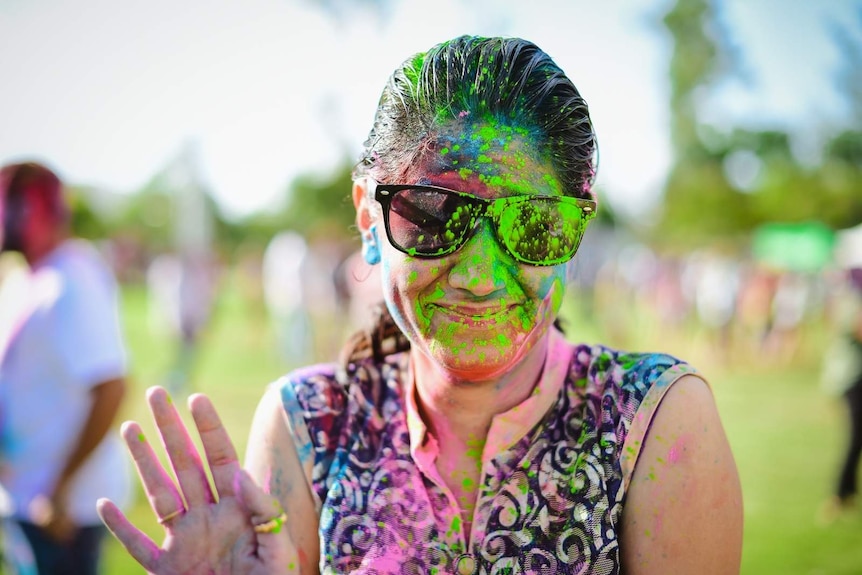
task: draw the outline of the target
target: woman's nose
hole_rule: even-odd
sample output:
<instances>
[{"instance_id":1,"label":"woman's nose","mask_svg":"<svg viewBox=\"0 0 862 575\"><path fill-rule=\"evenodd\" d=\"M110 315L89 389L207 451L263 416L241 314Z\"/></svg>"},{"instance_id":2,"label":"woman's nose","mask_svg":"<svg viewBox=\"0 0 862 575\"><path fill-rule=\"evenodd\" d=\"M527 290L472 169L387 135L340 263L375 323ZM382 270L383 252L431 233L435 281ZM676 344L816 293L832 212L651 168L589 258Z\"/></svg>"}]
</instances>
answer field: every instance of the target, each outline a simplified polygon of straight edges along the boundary
<instances>
[{"instance_id":1,"label":"woman's nose","mask_svg":"<svg viewBox=\"0 0 862 575\"><path fill-rule=\"evenodd\" d=\"M449 284L454 288L466 290L477 296L487 296L506 287L507 279L511 277L506 260L506 256L494 235L491 222L486 218L482 218L474 232L464 245L452 255L456 260L449 273Z\"/></svg>"}]
</instances>

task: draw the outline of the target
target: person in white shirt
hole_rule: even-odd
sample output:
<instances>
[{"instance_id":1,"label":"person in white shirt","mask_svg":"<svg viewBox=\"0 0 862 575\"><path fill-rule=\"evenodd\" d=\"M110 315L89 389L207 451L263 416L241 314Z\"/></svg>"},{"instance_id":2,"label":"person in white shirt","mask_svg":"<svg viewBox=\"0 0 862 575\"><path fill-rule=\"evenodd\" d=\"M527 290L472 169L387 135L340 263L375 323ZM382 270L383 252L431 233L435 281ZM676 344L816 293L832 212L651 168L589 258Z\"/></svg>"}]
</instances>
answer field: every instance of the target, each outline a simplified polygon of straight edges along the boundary
<instances>
[{"instance_id":1,"label":"person in white shirt","mask_svg":"<svg viewBox=\"0 0 862 575\"><path fill-rule=\"evenodd\" d=\"M119 440L111 429L126 390L127 357L120 326L116 284L112 273L91 244L71 236L68 207L64 199L62 183L52 171L37 163L17 163L0 168L0 211L2 251L19 251L31 268L18 290L6 290L0 306L4 320L0 325L0 514L23 531L32 549L40 575L67 574L88 575L97 573L100 551L105 531L94 508L97 499L111 493L125 503L130 495L130 477Z\"/></svg>"}]
</instances>

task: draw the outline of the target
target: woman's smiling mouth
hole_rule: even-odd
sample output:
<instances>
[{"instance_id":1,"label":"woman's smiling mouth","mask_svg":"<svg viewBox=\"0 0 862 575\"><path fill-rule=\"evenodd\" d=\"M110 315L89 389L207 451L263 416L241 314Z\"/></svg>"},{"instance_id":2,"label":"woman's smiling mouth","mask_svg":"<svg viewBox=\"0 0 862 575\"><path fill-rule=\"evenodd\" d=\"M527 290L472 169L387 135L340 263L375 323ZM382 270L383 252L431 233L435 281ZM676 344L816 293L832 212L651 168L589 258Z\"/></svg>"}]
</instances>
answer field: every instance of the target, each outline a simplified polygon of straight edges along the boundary
<instances>
[{"instance_id":1,"label":"woman's smiling mouth","mask_svg":"<svg viewBox=\"0 0 862 575\"><path fill-rule=\"evenodd\" d=\"M456 303L436 302L427 306L432 315L441 313L451 321L474 327L493 327L509 321L513 313L522 306L516 303L499 303L492 305L458 304Z\"/></svg>"}]
</instances>

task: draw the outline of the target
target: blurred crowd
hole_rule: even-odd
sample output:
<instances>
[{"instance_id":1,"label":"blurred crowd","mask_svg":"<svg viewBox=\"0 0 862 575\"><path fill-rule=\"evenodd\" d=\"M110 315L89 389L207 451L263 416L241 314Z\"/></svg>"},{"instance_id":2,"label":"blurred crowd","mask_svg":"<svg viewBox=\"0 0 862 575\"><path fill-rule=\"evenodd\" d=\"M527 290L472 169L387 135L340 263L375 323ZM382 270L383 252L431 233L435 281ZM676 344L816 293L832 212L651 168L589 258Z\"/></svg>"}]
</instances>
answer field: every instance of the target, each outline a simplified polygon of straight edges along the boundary
<instances>
[{"instance_id":1,"label":"blurred crowd","mask_svg":"<svg viewBox=\"0 0 862 575\"><path fill-rule=\"evenodd\" d=\"M808 327L831 329L835 323L837 302L844 292L846 270L835 265L812 272L778 268L744 253L699 249L684 253L661 253L639 242L623 239L612 231L597 229L595 234L586 237L593 245L582 253L589 256L577 261L573 285L586 297L584 312L593 315L610 340L619 345L649 341L664 341L673 336L700 338L719 359L747 360L768 365L790 361L801 344L801 337Z\"/></svg>"},{"instance_id":2,"label":"blurred crowd","mask_svg":"<svg viewBox=\"0 0 862 575\"><path fill-rule=\"evenodd\" d=\"M776 268L745 253L700 249L685 253L662 253L613 230L596 227L583 240L592 244L574 260L569 291L578 299L581 313L593 318L614 345L659 340L673 334L697 334L720 356L771 363L791 361L806 327L835 328L847 270L833 265L814 272ZM362 262L357 247L342 241L311 240L288 229L274 237L264 248L244 246L228 258L210 249L149 254L124 239L100 241L99 248L122 283L145 285L148 293L150 325L153 332L176 338L179 348L174 377L180 390L199 335L208 323L220 294L231 285L243 300L267 316L281 356L288 365L333 357L348 333L366 324L379 296L378 271ZM17 269L13 257L0 261L0 280ZM315 324L330 324L336 318L341 329L333 330L331 324L315 336Z\"/></svg>"},{"instance_id":3,"label":"blurred crowd","mask_svg":"<svg viewBox=\"0 0 862 575\"><path fill-rule=\"evenodd\" d=\"M193 391L198 350L224 296L237 297L270 328L270 336L255 343L271 342L287 369L312 362L333 360L350 333L369 324L381 296L379 266L369 266L360 255L357 242L320 234L310 237L288 229L276 234L264 246L244 245L227 255L215 249L209 222L198 213L202 204L186 197L178 205L198 216L179 219L182 230L175 233L170 249L152 250L125 237L108 238L92 244L72 235L56 178L31 188L42 191L47 199L27 204L31 187L21 186L19 205L6 201L4 249L0 261L0 401L0 424L21 428L6 433L0 478L14 488L18 464L31 468L12 457L27 440L30 419L20 406L31 400L44 415L44 393L63 393L63 413L89 393L120 387L111 414L118 408L126 369L124 343L119 332L119 293L113 284L145 286L151 335L172 341L174 356L163 381L154 381L183 396ZM862 241L834 262L806 270L778 266L745 250L698 249L661 252L614 228L596 225L585 235L583 248L569 269L571 301L609 345L630 348L652 345L666 348L673 339L698 341L720 364L769 367L796 361L803 349L823 365L823 389L845 398L851 417L849 445L830 513L854 505L862 434ZM58 492L11 494L21 500L17 504L0 490L0 508L7 518L3 531L6 558L27 538L39 557L62 563L68 560L52 546L66 518L66 488ZM110 440L104 433L113 415L98 423L98 441L84 447L57 443L59 449L72 453L66 472L58 466L65 458L56 455L51 473L78 478L76 452ZM84 365L64 374L47 376L44 389L16 372L19 367L74 364ZM91 562L104 534L97 517L72 518L85 523L93 536L80 540L82 558ZM81 311L73 332L68 332L69 318ZM568 336L579 340L579 325L573 322ZM35 433L32 442L58 435ZM103 354L108 340L117 353ZM53 243L43 245L40 238L51 236ZM186 195L200 195L192 185ZM86 409L79 416L86 429Z\"/></svg>"}]
</instances>

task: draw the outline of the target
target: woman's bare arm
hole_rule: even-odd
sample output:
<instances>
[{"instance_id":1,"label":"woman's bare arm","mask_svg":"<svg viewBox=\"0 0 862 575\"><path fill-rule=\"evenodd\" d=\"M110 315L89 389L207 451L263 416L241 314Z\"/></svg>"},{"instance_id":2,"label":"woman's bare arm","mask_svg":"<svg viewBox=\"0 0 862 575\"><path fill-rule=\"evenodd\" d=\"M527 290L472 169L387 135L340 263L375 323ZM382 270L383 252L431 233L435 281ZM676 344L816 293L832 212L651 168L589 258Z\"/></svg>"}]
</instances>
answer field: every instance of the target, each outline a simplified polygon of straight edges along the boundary
<instances>
[{"instance_id":1,"label":"woman's bare arm","mask_svg":"<svg viewBox=\"0 0 862 575\"><path fill-rule=\"evenodd\" d=\"M273 385L263 396L256 411L251 430L246 454L245 467L256 481L268 492L277 498L289 517L286 524L297 550L303 575L318 574L319 554L318 525L319 520L308 482L299 457L278 389Z\"/></svg>"},{"instance_id":2,"label":"woman's bare arm","mask_svg":"<svg viewBox=\"0 0 862 575\"><path fill-rule=\"evenodd\" d=\"M622 518L621 551L623 572L627 575L664 575L670 573L696 573L700 575L737 575L740 568L743 522L741 489L737 469L710 390L703 381L693 376L685 376L670 388L660 405L648 433L629 488Z\"/></svg>"}]
</instances>

